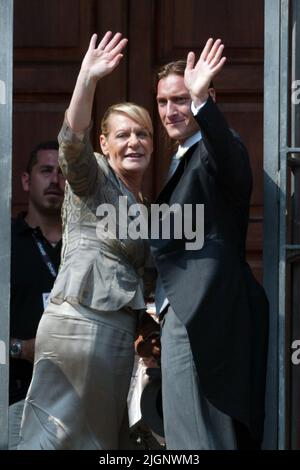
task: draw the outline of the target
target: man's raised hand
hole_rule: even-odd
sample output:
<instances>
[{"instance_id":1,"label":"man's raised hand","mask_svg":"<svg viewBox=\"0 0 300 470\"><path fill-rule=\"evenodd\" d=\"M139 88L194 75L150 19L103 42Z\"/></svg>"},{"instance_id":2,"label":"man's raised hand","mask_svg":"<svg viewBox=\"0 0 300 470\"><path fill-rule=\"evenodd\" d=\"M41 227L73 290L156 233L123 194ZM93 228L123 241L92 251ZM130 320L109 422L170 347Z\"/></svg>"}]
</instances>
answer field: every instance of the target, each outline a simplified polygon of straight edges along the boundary
<instances>
[{"instance_id":1,"label":"man's raised hand","mask_svg":"<svg viewBox=\"0 0 300 470\"><path fill-rule=\"evenodd\" d=\"M198 106L208 99L208 90L210 83L213 78L222 68L226 60L222 55L224 48L222 42L219 38L215 42L211 37L207 42L198 60L195 65L195 52L189 52L187 58L187 63L184 76L185 84L190 93L192 99L195 105Z\"/></svg>"}]
</instances>

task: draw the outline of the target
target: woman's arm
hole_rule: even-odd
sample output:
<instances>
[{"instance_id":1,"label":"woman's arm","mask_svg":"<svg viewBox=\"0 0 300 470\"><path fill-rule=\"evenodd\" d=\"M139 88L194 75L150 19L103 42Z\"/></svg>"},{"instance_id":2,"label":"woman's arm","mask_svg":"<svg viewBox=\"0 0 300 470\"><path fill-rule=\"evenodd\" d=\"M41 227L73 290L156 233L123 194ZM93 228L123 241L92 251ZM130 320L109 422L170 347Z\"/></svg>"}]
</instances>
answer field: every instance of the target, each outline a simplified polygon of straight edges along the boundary
<instances>
[{"instance_id":1,"label":"woman's arm","mask_svg":"<svg viewBox=\"0 0 300 470\"><path fill-rule=\"evenodd\" d=\"M96 48L97 34L93 34L88 49L82 62L81 68L79 73L67 113L67 119L72 130L77 134L83 134L90 124L94 96L97 84L100 79L114 70L123 56L121 53L127 44L127 39L122 37L121 33L116 33L112 38L112 32L108 31L104 36Z\"/></svg>"},{"instance_id":2,"label":"woman's arm","mask_svg":"<svg viewBox=\"0 0 300 470\"><path fill-rule=\"evenodd\" d=\"M79 196L85 196L93 193L94 190L101 182L102 175L97 164L90 141L89 136L92 109L95 91L98 81L104 76L112 72L118 64L122 57L121 51L126 47L127 39L121 39L121 33L116 33L113 38L111 32L107 32L96 48L97 37L96 33L92 36L89 47L83 60L68 110L67 110L63 126L59 134L58 139L60 144L59 155L59 162L63 173L75 194Z\"/></svg>"}]
</instances>

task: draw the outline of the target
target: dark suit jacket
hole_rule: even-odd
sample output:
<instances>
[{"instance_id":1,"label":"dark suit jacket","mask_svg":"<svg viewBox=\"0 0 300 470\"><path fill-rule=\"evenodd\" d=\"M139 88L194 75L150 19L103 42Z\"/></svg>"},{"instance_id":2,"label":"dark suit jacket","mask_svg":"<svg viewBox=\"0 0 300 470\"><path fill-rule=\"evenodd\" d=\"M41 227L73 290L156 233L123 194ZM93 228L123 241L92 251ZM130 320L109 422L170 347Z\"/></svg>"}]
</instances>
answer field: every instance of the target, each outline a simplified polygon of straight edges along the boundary
<instances>
[{"instance_id":1,"label":"dark suit jacket","mask_svg":"<svg viewBox=\"0 0 300 470\"><path fill-rule=\"evenodd\" d=\"M223 116L214 102L210 98L195 117L202 132L203 139L188 150L174 174L159 196L157 203L204 204L204 247L196 251L185 250L185 238L178 240L171 236L170 240L151 240L153 254L167 296L174 311L186 326L200 382L206 398L220 410L245 424L255 438L262 438L263 428L268 326L268 303L263 289L255 279L245 259L245 244L248 222L250 197L252 188L252 177L248 154L239 137L229 129Z\"/></svg>"}]
</instances>

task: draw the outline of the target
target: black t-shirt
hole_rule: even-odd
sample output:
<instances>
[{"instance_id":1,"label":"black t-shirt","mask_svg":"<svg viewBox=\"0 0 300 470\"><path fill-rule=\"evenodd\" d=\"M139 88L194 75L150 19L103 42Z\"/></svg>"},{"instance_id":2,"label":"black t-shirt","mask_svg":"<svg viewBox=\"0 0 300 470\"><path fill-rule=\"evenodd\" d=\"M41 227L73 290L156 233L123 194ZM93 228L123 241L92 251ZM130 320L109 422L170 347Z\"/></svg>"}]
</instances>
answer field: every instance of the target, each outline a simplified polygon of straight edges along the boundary
<instances>
[{"instance_id":1,"label":"black t-shirt","mask_svg":"<svg viewBox=\"0 0 300 470\"><path fill-rule=\"evenodd\" d=\"M10 337L21 339L30 339L35 337L37 328L42 314L44 310L43 294L50 293L55 279L46 265L47 259L44 259L40 252L35 239L42 241L42 245L57 273L60 261L61 245L61 241L53 247L43 236L39 228L33 229L27 225L24 219L25 214L21 214L12 222L11 233L11 291L10 314ZM18 359L10 359L10 404L23 399L26 395L32 374L33 365L29 361Z\"/></svg>"}]
</instances>

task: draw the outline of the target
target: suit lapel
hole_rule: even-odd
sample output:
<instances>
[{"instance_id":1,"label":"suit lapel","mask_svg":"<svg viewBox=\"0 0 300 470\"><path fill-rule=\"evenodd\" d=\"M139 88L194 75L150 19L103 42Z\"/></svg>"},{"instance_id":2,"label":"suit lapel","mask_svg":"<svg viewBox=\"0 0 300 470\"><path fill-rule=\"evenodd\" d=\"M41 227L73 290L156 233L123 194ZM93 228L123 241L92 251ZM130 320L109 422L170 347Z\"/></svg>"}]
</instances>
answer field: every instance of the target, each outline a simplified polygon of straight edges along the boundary
<instances>
[{"instance_id":1,"label":"suit lapel","mask_svg":"<svg viewBox=\"0 0 300 470\"><path fill-rule=\"evenodd\" d=\"M173 191L179 182L192 156L195 149L199 142L197 142L190 147L181 159L174 173L157 197L156 202L157 203L167 202L169 199Z\"/></svg>"}]
</instances>

